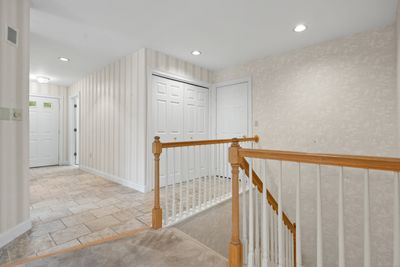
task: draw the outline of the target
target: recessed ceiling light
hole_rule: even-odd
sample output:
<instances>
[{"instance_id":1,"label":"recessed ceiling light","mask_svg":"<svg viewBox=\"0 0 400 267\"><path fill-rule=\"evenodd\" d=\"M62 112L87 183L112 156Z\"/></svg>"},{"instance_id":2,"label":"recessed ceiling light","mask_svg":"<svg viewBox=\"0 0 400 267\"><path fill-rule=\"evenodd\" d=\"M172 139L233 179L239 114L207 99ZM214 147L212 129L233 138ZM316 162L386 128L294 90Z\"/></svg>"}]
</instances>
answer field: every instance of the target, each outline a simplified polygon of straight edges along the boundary
<instances>
[{"instance_id":1,"label":"recessed ceiling light","mask_svg":"<svg viewBox=\"0 0 400 267\"><path fill-rule=\"evenodd\" d=\"M42 84L46 84L49 83L50 79L51 78L40 76L38 76L37 79L38 82Z\"/></svg>"},{"instance_id":2,"label":"recessed ceiling light","mask_svg":"<svg viewBox=\"0 0 400 267\"><path fill-rule=\"evenodd\" d=\"M305 31L307 28L307 26L303 24L298 24L300 25L296 25L296 27L294 29L295 32L299 33Z\"/></svg>"},{"instance_id":3,"label":"recessed ceiling light","mask_svg":"<svg viewBox=\"0 0 400 267\"><path fill-rule=\"evenodd\" d=\"M65 62L69 62L71 60L69 58L61 57L57 58L61 61Z\"/></svg>"},{"instance_id":4,"label":"recessed ceiling light","mask_svg":"<svg viewBox=\"0 0 400 267\"><path fill-rule=\"evenodd\" d=\"M201 55L201 51L195 50L190 53L195 56Z\"/></svg>"}]
</instances>

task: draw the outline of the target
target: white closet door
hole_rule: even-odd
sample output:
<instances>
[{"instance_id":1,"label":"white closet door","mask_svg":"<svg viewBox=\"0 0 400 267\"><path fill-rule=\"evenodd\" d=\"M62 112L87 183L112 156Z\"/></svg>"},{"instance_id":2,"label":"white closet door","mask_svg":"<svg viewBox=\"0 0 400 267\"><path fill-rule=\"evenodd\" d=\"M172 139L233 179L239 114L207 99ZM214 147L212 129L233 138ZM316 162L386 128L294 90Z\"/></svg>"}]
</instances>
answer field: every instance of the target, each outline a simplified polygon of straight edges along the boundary
<instances>
[{"instance_id":1,"label":"white closet door","mask_svg":"<svg viewBox=\"0 0 400 267\"><path fill-rule=\"evenodd\" d=\"M185 111L184 126L185 138L187 141L194 140L204 140L209 138L209 89L200 87L192 85L185 84Z\"/></svg>"},{"instance_id":2,"label":"white closet door","mask_svg":"<svg viewBox=\"0 0 400 267\"><path fill-rule=\"evenodd\" d=\"M30 99L29 107L30 115L30 167L35 167L57 165L59 164L59 100L54 98L32 97Z\"/></svg>"},{"instance_id":3,"label":"white closet door","mask_svg":"<svg viewBox=\"0 0 400 267\"><path fill-rule=\"evenodd\" d=\"M184 84L179 82L163 78L157 76L153 76L153 89L154 125L155 131L154 135L160 136L162 142L182 141L184 136L184 127L183 123L184 119L184 107L183 103L184 99ZM179 182L181 178L180 154L180 150L176 149L175 151L170 150L168 161L169 164L168 169L169 175L168 182L170 185L173 181L172 176L175 182ZM165 185L166 181L165 164L167 163L166 158L166 153L161 153L160 180L161 185Z\"/></svg>"},{"instance_id":4,"label":"white closet door","mask_svg":"<svg viewBox=\"0 0 400 267\"><path fill-rule=\"evenodd\" d=\"M184 128L185 138L187 141L194 140L204 140L209 138L209 90L206 88L185 84L185 109ZM207 162L208 157L204 155L209 155L209 150L205 147L197 147L196 153L198 153L196 157L200 157L197 160L197 165L199 162L201 166L197 166L200 170L200 175L206 175L208 170L207 166ZM195 157L192 152L187 158L187 162L189 176L193 177L199 174L195 174Z\"/></svg>"},{"instance_id":5,"label":"white closet door","mask_svg":"<svg viewBox=\"0 0 400 267\"><path fill-rule=\"evenodd\" d=\"M217 86L216 90L217 98L216 102L217 118L216 128L217 138L239 138L245 135L248 136L250 132L248 120L249 115L248 102L248 93L249 87L248 82L244 82L240 83L236 83L222 86Z\"/></svg>"}]
</instances>

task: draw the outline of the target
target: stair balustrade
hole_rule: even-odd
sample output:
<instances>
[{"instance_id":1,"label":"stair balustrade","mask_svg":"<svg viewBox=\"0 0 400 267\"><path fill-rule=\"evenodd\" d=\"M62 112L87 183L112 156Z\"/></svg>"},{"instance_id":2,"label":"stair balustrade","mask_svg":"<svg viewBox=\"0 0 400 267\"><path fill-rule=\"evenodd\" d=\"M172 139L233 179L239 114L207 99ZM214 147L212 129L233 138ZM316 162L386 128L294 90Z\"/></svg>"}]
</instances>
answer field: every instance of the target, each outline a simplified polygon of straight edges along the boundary
<instances>
[{"instance_id":1,"label":"stair balustrade","mask_svg":"<svg viewBox=\"0 0 400 267\"><path fill-rule=\"evenodd\" d=\"M371 266L371 258L370 213L370 201L369 190L370 170L377 170L393 176L393 194L394 198L393 223L393 266L400 266L400 182L399 178L400 166L400 158L390 158L328 154L301 153L297 152L243 148L239 145L239 141L234 141L229 149L229 161L231 165L232 175L232 227L231 240L229 246L229 266L234 267L245 266L302 266L302 258L301 211L300 183L302 176L301 167L305 164L314 166L316 191L316 266L323 267L323 232L321 196L321 166L334 166L338 171L338 260L338 266L345 267L344 202L344 175L348 168L364 169L363 217L363 236L363 266L367 267ZM296 207L296 223L292 223L283 210L283 191L282 176L285 171L283 162L297 163L296 191L296 203L288 203ZM278 201L274 200L270 192L272 176L267 174L267 165L271 162L278 162L279 169L276 177ZM258 169L260 176L253 170L255 161L259 163ZM242 210L242 220L240 220L240 206ZM238 187L241 182L241 189Z\"/></svg>"}]
</instances>

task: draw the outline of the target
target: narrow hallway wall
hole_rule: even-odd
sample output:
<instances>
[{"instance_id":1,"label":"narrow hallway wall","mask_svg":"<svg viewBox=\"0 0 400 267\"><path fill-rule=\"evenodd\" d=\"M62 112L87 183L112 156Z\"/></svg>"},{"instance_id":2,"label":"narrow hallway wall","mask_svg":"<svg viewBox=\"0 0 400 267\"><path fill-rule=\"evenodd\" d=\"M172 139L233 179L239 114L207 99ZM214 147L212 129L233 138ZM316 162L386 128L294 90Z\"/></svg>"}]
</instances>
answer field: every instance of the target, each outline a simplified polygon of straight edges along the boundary
<instances>
[{"instance_id":1,"label":"narrow hallway wall","mask_svg":"<svg viewBox=\"0 0 400 267\"><path fill-rule=\"evenodd\" d=\"M31 223L29 219L28 160L28 99L29 77L29 12L30 0L0 0L0 106L1 110L0 127L0 247L1 247L27 230L31 227ZM10 44L5 40L7 25L17 30L17 45Z\"/></svg>"}]
</instances>

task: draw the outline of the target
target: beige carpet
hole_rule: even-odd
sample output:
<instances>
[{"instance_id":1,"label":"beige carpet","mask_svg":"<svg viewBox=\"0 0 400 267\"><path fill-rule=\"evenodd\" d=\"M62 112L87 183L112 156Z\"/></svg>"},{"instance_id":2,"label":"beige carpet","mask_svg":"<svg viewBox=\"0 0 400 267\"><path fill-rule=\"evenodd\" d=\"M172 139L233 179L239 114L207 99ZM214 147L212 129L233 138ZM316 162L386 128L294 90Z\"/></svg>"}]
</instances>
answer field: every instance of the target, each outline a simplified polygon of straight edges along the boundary
<instances>
[{"instance_id":1,"label":"beige carpet","mask_svg":"<svg viewBox=\"0 0 400 267\"><path fill-rule=\"evenodd\" d=\"M43 259L28 263L21 266L38 267L54 267L59 266L68 267L89 266L104 267L108 266L119 267L133 266L154 267L170 267L211 266L227 266L227 260L219 254L205 246L179 230L174 228L166 228L159 231L149 230L132 237L114 241L72 252Z\"/></svg>"},{"instance_id":2,"label":"beige carpet","mask_svg":"<svg viewBox=\"0 0 400 267\"><path fill-rule=\"evenodd\" d=\"M205 245L214 250L225 257L228 257L228 246L230 241L231 231L231 199L222 203L212 208L182 222L174 226L175 227L194 238Z\"/></svg>"}]
</instances>

